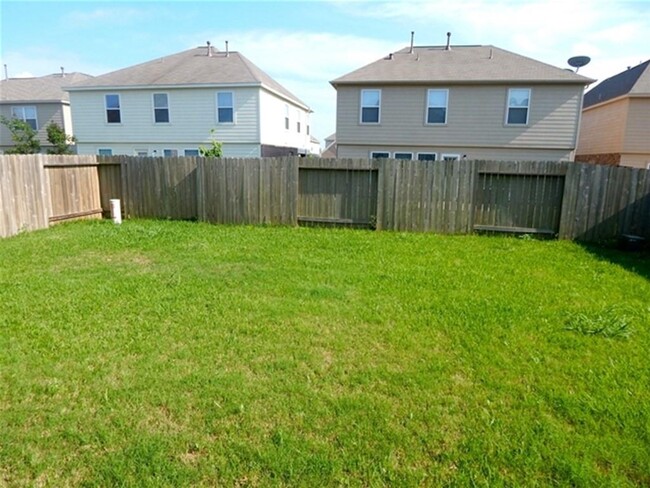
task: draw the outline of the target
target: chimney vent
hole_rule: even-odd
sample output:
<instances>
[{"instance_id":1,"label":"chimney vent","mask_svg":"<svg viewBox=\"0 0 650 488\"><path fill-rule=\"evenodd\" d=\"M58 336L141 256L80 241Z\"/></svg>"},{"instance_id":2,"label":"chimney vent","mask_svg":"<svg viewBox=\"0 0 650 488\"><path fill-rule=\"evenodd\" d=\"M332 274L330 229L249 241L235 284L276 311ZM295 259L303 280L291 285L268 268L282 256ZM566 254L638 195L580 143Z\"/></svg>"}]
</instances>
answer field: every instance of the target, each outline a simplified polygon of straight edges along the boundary
<instances>
[{"instance_id":1,"label":"chimney vent","mask_svg":"<svg viewBox=\"0 0 650 488\"><path fill-rule=\"evenodd\" d=\"M411 31L411 35L410 48L409 53L412 54L414 49L414 36L415 32L413 31Z\"/></svg>"},{"instance_id":2,"label":"chimney vent","mask_svg":"<svg viewBox=\"0 0 650 488\"><path fill-rule=\"evenodd\" d=\"M393 53L389 53L388 58L390 60L394 59L393 58Z\"/></svg>"},{"instance_id":3,"label":"chimney vent","mask_svg":"<svg viewBox=\"0 0 650 488\"><path fill-rule=\"evenodd\" d=\"M225 56L228 57L229 57L229 42L227 39L225 42L225 52L226 50Z\"/></svg>"},{"instance_id":4,"label":"chimney vent","mask_svg":"<svg viewBox=\"0 0 650 488\"><path fill-rule=\"evenodd\" d=\"M207 41L207 56L210 57L212 56L212 52L211 45L210 41Z\"/></svg>"},{"instance_id":5,"label":"chimney vent","mask_svg":"<svg viewBox=\"0 0 650 488\"><path fill-rule=\"evenodd\" d=\"M451 36L451 32L447 32L447 43L445 49L446 50L451 50L450 41Z\"/></svg>"},{"instance_id":6,"label":"chimney vent","mask_svg":"<svg viewBox=\"0 0 650 488\"><path fill-rule=\"evenodd\" d=\"M7 64L4 64L4 68L5 80L8 80L9 79L8 75L8 71Z\"/></svg>"},{"instance_id":7,"label":"chimney vent","mask_svg":"<svg viewBox=\"0 0 650 488\"><path fill-rule=\"evenodd\" d=\"M66 76L65 75L64 67L60 67L61 72L61 76L62 78Z\"/></svg>"}]
</instances>

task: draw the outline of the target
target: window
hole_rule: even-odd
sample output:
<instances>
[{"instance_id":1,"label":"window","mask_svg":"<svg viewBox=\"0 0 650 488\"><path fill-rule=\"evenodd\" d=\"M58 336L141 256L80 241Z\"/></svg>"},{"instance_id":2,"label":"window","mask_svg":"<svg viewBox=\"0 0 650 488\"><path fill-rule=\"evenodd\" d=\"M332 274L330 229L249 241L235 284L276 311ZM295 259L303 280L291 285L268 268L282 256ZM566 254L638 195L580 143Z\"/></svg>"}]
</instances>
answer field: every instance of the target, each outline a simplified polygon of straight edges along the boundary
<instances>
[{"instance_id":1,"label":"window","mask_svg":"<svg viewBox=\"0 0 650 488\"><path fill-rule=\"evenodd\" d=\"M447 120L448 90L446 89L429 89L427 93L427 113L426 120L427 124L446 124Z\"/></svg>"},{"instance_id":2,"label":"window","mask_svg":"<svg viewBox=\"0 0 650 488\"><path fill-rule=\"evenodd\" d=\"M141 157L148 157L148 150L144 149L136 149L135 152L136 156Z\"/></svg>"},{"instance_id":3,"label":"window","mask_svg":"<svg viewBox=\"0 0 650 488\"><path fill-rule=\"evenodd\" d=\"M101 156L113 156L112 149L108 148L101 148L99 149L98 150L98 155Z\"/></svg>"},{"instance_id":4,"label":"window","mask_svg":"<svg viewBox=\"0 0 650 488\"><path fill-rule=\"evenodd\" d=\"M528 117L531 89L525 89L517 88L517 89L508 89L508 100L506 124L511 125L524 125L528 124Z\"/></svg>"},{"instance_id":5,"label":"window","mask_svg":"<svg viewBox=\"0 0 650 488\"><path fill-rule=\"evenodd\" d=\"M217 123L234 123L234 113L233 92L217 92Z\"/></svg>"},{"instance_id":6,"label":"window","mask_svg":"<svg viewBox=\"0 0 650 488\"><path fill-rule=\"evenodd\" d=\"M36 107L32 106L16 106L11 108L12 117L21 120L25 122L34 130L38 130L37 118L37 114Z\"/></svg>"},{"instance_id":7,"label":"window","mask_svg":"<svg viewBox=\"0 0 650 488\"><path fill-rule=\"evenodd\" d=\"M105 95L106 119L107 123L121 123L120 96L116 94Z\"/></svg>"},{"instance_id":8,"label":"window","mask_svg":"<svg viewBox=\"0 0 650 488\"><path fill-rule=\"evenodd\" d=\"M460 160L460 155L458 154L441 154L441 160L444 161L455 161Z\"/></svg>"},{"instance_id":9,"label":"window","mask_svg":"<svg viewBox=\"0 0 650 488\"><path fill-rule=\"evenodd\" d=\"M174 149L163 149L163 156L166 157L178 157L178 150Z\"/></svg>"},{"instance_id":10,"label":"window","mask_svg":"<svg viewBox=\"0 0 650 488\"><path fill-rule=\"evenodd\" d=\"M184 156L189 157L194 157L199 156L199 150L197 149L185 149L184 152Z\"/></svg>"},{"instance_id":11,"label":"window","mask_svg":"<svg viewBox=\"0 0 650 488\"><path fill-rule=\"evenodd\" d=\"M368 89L364 90L361 90L361 123L366 124L378 124L380 120L381 90L375 89Z\"/></svg>"},{"instance_id":12,"label":"window","mask_svg":"<svg viewBox=\"0 0 650 488\"><path fill-rule=\"evenodd\" d=\"M290 125L289 116L289 106L287 105L285 105L285 130L289 130Z\"/></svg>"},{"instance_id":13,"label":"window","mask_svg":"<svg viewBox=\"0 0 650 488\"><path fill-rule=\"evenodd\" d=\"M413 153L409 152L395 152L394 155L394 159L411 160L413 159Z\"/></svg>"},{"instance_id":14,"label":"window","mask_svg":"<svg viewBox=\"0 0 650 488\"><path fill-rule=\"evenodd\" d=\"M372 159L386 159L390 158L390 152L373 151L369 154Z\"/></svg>"},{"instance_id":15,"label":"window","mask_svg":"<svg viewBox=\"0 0 650 488\"><path fill-rule=\"evenodd\" d=\"M155 123L169 123L170 121L169 112L168 95L164 93L153 93L154 119Z\"/></svg>"},{"instance_id":16,"label":"window","mask_svg":"<svg viewBox=\"0 0 650 488\"><path fill-rule=\"evenodd\" d=\"M436 153L418 153L417 158L420 161L436 161Z\"/></svg>"},{"instance_id":17,"label":"window","mask_svg":"<svg viewBox=\"0 0 650 488\"><path fill-rule=\"evenodd\" d=\"M308 125L310 124L306 125L306 134L309 135L310 135L310 125Z\"/></svg>"}]
</instances>

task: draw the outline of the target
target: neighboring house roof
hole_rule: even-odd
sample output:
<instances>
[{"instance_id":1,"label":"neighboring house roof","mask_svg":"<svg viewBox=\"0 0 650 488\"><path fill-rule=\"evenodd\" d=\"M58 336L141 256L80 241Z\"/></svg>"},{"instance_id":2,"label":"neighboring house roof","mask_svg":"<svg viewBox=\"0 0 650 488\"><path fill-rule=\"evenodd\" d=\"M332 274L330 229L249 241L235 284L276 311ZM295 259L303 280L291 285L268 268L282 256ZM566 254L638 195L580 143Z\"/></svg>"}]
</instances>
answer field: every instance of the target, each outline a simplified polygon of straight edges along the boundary
<instances>
[{"instance_id":1,"label":"neighboring house roof","mask_svg":"<svg viewBox=\"0 0 650 488\"><path fill-rule=\"evenodd\" d=\"M418 46L413 48L413 52L407 47L332 81L333 86L348 84L427 83L477 83L529 82L540 83L572 83L585 85L591 83L595 80L576 74L571 71L555 67L490 45L484 46L451 46L449 50L444 46Z\"/></svg>"},{"instance_id":2,"label":"neighboring house roof","mask_svg":"<svg viewBox=\"0 0 650 488\"><path fill-rule=\"evenodd\" d=\"M11 78L0 81L0 103L31 102L69 102L69 94L61 88L64 86L93 78L92 76L75 72L63 74L54 74L40 77L28 78Z\"/></svg>"},{"instance_id":3,"label":"neighboring house roof","mask_svg":"<svg viewBox=\"0 0 650 488\"><path fill-rule=\"evenodd\" d=\"M75 84L67 87L70 91L94 89L147 87L200 86L247 84L260 85L309 110L307 105L241 54L233 51L224 52L212 47L208 56L208 46L202 46L108 73L85 82Z\"/></svg>"},{"instance_id":4,"label":"neighboring house roof","mask_svg":"<svg viewBox=\"0 0 650 488\"><path fill-rule=\"evenodd\" d=\"M320 142L317 138L312 135L310 135L310 143L316 144L320 144Z\"/></svg>"},{"instance_id":5,"label":"neighboring house roof","mask_svg":"<svg viewBox=\"0 0 650 488\"><path fill-rule=\"evenodd\" d=\"M645 95L650 96L650 60L638 65L605 80L600 83L585 94L584 98L583 109L624 95Z\"/></svg>"}]
</instances>

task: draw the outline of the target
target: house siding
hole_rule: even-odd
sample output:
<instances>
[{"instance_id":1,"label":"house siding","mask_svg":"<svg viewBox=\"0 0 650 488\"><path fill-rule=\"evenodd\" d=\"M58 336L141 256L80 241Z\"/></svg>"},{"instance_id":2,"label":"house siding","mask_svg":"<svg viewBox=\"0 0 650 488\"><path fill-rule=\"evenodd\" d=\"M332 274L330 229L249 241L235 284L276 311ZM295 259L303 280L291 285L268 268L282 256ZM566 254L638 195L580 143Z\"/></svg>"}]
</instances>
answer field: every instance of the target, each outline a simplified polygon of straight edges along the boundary
<instances>
[{"instance_id":1,"label":"house siding","mask_svg":"<svg viewBox=\"0 0 650 488\"><path fill-rule=\"evenodd\" d=\"M380 125L363 125L359 123L360 90L366 86L337 86L337 142L339 146L339 156L344 157L346 145L353 144L373 145L384 144L400 146L435 146L487 148L509 147L569 151L575 148L577 126L583 87L576 85L459 85L382 86ZM529 113L529 123L525 126L505 126L507 90L514 87L531 89L531 101ZM449 88L449 96L446 125L441 126L425 125L427 88Z\"/></svg>"},{"instance_id":2,"label":"house siding","mask_svg":"<svg viewBox=\"0 0 650 488\"><path fill-rule=\"evenodd\" d=\"M178 150L178 156L184 156L184 149L198 149L200 144L184 143L175 142L167 143L133 143L129 144L105 142L107 143L95 143L91 144L83 143L78 144L77 149L78 154L85 155L94 155L98 154L99 149L111 149L114 155L136 155L138 151L147 151L148 156L163 156L165 149ZM241 158L260 157L260 144L224 143L222 148L224 157L237 157ZM202 145L207 147L207 143Z\"/></svg>"},{"instance_id":3,"label":"house siding","mask_svg":"<svg viewBox=\"0 0 650 488\"><path fill-rule=\"evenodd\" d=\"M262 144L283 147L297 148L305 150L309 149L310 138L307 134L306 127L309 123L309 113L302 108L263 89L260 93L260 138ZM288 104L289 110L289 129L285 129L285 108ZM296 121L296 115L298 111L301 115L301 129L300 134L297 130Z\"/></svg>"},{"instance_id":4,"label":"house siding","mask_svg":"<svg viewBox=\"0 0 650 488\"><path fill-rule=\"evenodd\" d=\"M392 157L395 152L413 152L413 158L417 160L417 153L435 153L439 161L443 154L458 154L461 158L465 156L469 159L540 161L544 160L555 161L567 161L571 159L571 151L565 150L518 148L499 148L483 147L469 148L465 146L444 146L440 145L420 146L411 145L407 146L393 145L338 145L337 158L369 158L372 151L390 152Z\"/></svg>"},{"instance_id":5,"label":"house siding","mask_svg":"<svg viewBox=\"0 0 650 488\"><path fill-rule=\"evenodd\" d=\"M629 152L650 154L650 98L630 98L628 102L628 111L627 115L624 145L624 152L631 153Z\"/></svg>"},{"instance_id":6,"label":"house siding","mask_svg":"<svg viewBox=\"0 0 650 488\"><path fill-rule=\"evenodd\" d=\"M625 137L625 129L628 116L629 103L628 99L622 99L598 106L590 107L583 111L579 137L576 154L580 155L622 153Z\"/></svg>"},{"instance_id":7,"label":"house siding","mask_svg":"<svg viewBox=\"0 0 650 488\"><path fill-rule=\"evenodd\" d=\"M208 144L211 139L210 129L216 129L216 138L223 143L238 144L259 144L258 112L259 108L259 88L230 87L221 89L210 88L134 90L112 90L74 91L70 93L72 110L77 140L85 146L89 144L99 144L103 146L114 142L138 144L179 144L184 147L188 144ZM216 107L216 95L217 91L230 91L234 93L235 124L217 124ZM152 100L153 93L168 93L170 124L154 124ZM120 94L121 124L108 124L105 119L104 94Z\"/></svg>"},{"instance_id":8,"label":"house siding","mask_svg":"<svg viewBox=\"0 0 650 488\"><path fill-rule=\"evenodd\" d=\"M37 115L38 139L41 145L44 149L52 146L47 140L47 133L46 126L53 122L68 131L69 130L64 117L64 111L68 107L60 103L26 103L17 101L13 102L4 103L0 105L0 114L8 119L12 117L11 107L16 106L32 106L36 107ZM0 124L0 150L4 151L14 145L11 138L11 134L5 125Z\"/></svg>"}]
</instances>

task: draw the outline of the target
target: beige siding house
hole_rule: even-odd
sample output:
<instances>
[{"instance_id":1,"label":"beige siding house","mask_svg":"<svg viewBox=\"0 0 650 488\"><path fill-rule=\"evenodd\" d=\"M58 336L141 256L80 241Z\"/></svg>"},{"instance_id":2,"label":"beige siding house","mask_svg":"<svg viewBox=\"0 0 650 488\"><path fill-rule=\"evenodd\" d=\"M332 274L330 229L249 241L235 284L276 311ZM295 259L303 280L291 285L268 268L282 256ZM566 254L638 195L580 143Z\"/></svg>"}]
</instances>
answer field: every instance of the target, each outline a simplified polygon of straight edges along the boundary
<instances>
[{"instance_id":1,"label":"beige siding house","mask_svg":"<svg viewBox=\"0 0 650 488\"><path fill-rule=\"evenodd\" d=\"M428 160L445 159L572 160L576 143L584 86L594 80L491 46L461 46L417 47L403 49L331 82L337 91L337 115L336 138L338 157L385 157Z\"/></svg>"},{"instance_id":2,"label":"beige siding house","mask_svg":"<svg viewBox=\"0 0 650 488\"><path fill-rule=\"evenodd\" d=\"M11 78L0 81L0 114L8 119L15 117L25 121L37 131L42 153L52 148L47 139L46 127L53 122L63 128L68 135L73 135L70 105L68 93L63 90L61 86L93 78L91 76L80 73L67 73L63 73L31 78ZM4 125L0 124L0 152L4 152L14 146L10 132Z\"/></svg>"},{"instance_id":3,"label":"beige siding house","mask_svg":"<svg viewBox=\"0 0 650 488\"><path fill-rule=\"evenodd\" d=\"M584 97L582 119L576 156L576 160L601 164L626 166L650 169L650 60L605 80L586 93Z\"/></svg>"},{"instance_id":4,"label":"beige siding house","mask_svg":"<svg viewBox=\"0 0 650 488\"><path fill-rule=\"evenodd\" d=\"M238 52L219 51L211 46L203 46L96 77L90 81L68 86L80 154L171 156L196 155L201 146L208 147L213 137L222 143L225 157L258 157L308 153L310 139L310 108Z\"/></svg>"}]
</instances>

